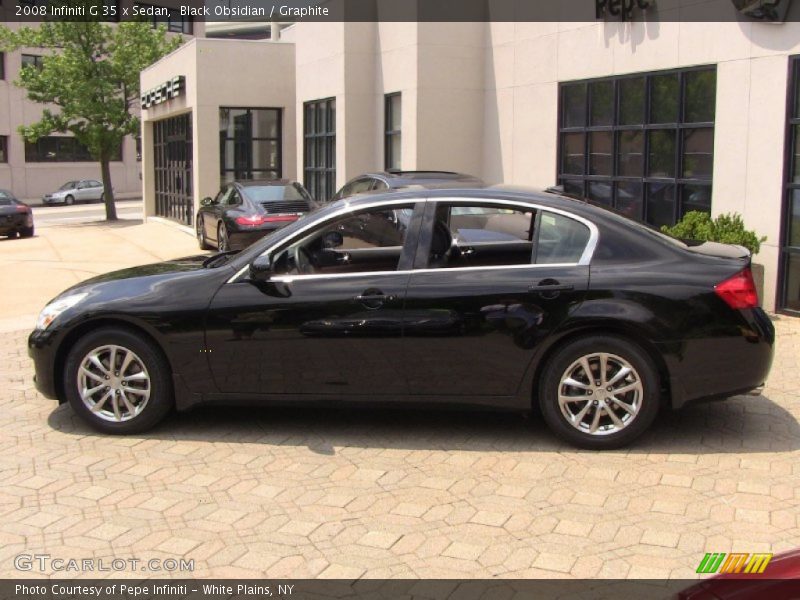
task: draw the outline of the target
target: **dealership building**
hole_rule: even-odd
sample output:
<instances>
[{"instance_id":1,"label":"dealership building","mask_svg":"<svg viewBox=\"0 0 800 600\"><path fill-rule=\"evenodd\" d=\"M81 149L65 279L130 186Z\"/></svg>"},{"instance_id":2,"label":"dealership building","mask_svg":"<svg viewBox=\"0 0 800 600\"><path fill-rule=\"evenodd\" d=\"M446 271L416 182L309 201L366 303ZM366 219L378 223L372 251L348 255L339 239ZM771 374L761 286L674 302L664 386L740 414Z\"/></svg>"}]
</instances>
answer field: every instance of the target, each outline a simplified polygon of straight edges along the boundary
<instances>
[{"instance_id":1,"label":"dealership building","mask_svg":"<svg viewBox=\"0 0 800 600\"><path fill-rule=\"evenodd\" d=\"M630 22L608 15L579 22L299 22L269 41L195 38L142 73L142 89L151 92L142 111L143 187L146 213L192 226L200 202L230 180L279 177L301 180L318 200L329 199L341 184L360 173L387 169L460 171L478 176L489 182L545 187L560 184L568 191L657 225L672 224L689 210L741 213L747 227L768 238L755 260L765 266L764 305L770 309L800 311L800 51L800 22L766 23L739 16L730 0L714 3L731 14L727 22L685 22L668 7L684 3L659 1L659 14Z\"/></svg>"}]
</instances>

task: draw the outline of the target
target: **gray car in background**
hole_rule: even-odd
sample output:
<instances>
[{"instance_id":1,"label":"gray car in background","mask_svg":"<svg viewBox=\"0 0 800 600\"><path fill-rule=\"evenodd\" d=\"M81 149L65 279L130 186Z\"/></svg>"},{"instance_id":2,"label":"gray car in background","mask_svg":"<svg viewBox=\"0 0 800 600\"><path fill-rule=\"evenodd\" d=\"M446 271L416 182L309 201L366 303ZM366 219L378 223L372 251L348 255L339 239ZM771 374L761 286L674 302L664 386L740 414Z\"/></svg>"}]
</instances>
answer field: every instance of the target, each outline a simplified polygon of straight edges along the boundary
<instances>
[{"instance_id":1,"label":"gray car in background","mask_svg":"<svg viewBox=\"0 0 800 600\"><path fill-rule=\"evenodd\" d=\"M76 202L104 201L104 193L103 184L99 181L92 179L85 179L83 180L68 181L55 192L43 195L43 200L44 204L63 204L70 205Z\"/></svg>"}]
</instances>

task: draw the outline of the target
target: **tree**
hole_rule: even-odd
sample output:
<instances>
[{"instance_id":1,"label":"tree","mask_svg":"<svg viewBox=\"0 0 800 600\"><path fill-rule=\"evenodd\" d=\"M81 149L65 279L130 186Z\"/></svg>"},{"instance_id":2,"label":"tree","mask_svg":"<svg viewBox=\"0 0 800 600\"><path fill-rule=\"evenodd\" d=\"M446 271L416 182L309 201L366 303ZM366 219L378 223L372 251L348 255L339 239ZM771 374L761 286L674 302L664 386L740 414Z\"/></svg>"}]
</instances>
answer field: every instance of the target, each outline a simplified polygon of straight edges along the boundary
<instances>
[{"instance_id":1,"label":"tree","mask_svg":"<svg viewBox=\"0 0 800 600\"><path fill-rule=\"evenodd\" d=\"M0 25L0 50L9 51L30 47L49 50L40 67L28 66L22 69L16 84L25 89L30 100L47 105L39 122L20 127L19 132L30 143L53 133L71 133L101 165L107 220L117 220L111 180L110 162L120 147L125 136L139 134L139 117L133 110L140 94L139 72L182 44L181 37L169 38L163 26L157 29L142 21L126 21L112 26L101 22L96 18L77 21L59 21L45 22L36 27L22 27L16 30ZM69 0L63 4L73 6L103 6L102 0Z\"/></svg>"}]
</instances>

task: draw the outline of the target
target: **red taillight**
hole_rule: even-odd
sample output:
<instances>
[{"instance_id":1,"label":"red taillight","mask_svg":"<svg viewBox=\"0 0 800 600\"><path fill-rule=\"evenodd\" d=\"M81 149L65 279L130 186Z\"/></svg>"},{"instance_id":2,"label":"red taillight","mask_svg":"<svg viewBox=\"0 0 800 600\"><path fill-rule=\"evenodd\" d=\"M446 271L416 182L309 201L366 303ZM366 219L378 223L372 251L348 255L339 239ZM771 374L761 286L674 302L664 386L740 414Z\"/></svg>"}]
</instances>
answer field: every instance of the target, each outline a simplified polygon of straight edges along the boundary
<instances>
[{"instance_id":1,"label":"red taillight","mask_svg":"<svg viewBox=\"0 0 800 600\"><path fill-rule=\"evenodd\" d=\"M273 216L251 215L249 216L237 217L235 220L237 224L245 226L256 226L273 222L286 222L298 220L299 215L281 215Z\"/></svg>"},{"instance_id":2,"label":"red taillight","mask_svg":"<svg viewBox=\"0 0 800 600\"><path fill-rule=\"evenodd\" d=\"M737 310L744 309L755 308L759 306L759 301L757 293L750 269L746 268L715 286L715 293L732 308Z\"/></svg>"},{"instance_id":3,"label":"red taillight","mask_svg":"<svg viewBox=\"0 0 800 600\"><path fill-rule=\"evenodd\" d=\"M26 205L17 205L16 207L16 211L19 212L27 212L29 211L29 207Z\"/></svg>"}]
</instances>

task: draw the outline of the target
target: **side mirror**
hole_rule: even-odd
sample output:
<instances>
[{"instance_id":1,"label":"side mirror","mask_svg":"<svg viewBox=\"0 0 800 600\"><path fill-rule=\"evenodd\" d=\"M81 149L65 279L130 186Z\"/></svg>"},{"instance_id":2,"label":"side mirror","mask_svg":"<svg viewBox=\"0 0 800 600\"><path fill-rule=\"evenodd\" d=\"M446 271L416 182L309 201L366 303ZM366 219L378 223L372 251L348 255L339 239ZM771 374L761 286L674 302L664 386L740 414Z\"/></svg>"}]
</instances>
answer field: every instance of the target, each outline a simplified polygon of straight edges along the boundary
<instances>
[{"instance_id":1,"label":"side mirror","mask_svg":"<svg viewBox=\"0 0 800 600\"><path fill-rule=\"evenodd\" d=\"M342 246L344 242L343 236L340 232L336 231L332 231L327 233L323 236L322 243L322 248L327 249L337 248Z\"/></svg>"},{"instance_id":2,"label":"side mirror","mask_svg":"<svg viewBox=\"0 0 800 600\"><path fill-rule=\"evenodd\" d=\"M204 197L200 202L200 206L208 206L212 204L214 200L210 197Z\"/></svg>"},{"instance_id":3,"label":"side mirror","mask_svg":"<svg viewBox=\"0 0 800 600\"><path fill-rule=\"evenodd\" d=\"M267 282L273 273L273 268L272 263L269 257L264 255L260 255L253 260L249 267L249 275L251 280L259 282Z\"/></svg>"}]
</instances>

